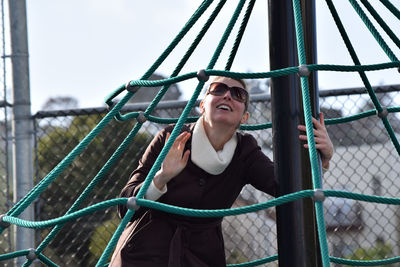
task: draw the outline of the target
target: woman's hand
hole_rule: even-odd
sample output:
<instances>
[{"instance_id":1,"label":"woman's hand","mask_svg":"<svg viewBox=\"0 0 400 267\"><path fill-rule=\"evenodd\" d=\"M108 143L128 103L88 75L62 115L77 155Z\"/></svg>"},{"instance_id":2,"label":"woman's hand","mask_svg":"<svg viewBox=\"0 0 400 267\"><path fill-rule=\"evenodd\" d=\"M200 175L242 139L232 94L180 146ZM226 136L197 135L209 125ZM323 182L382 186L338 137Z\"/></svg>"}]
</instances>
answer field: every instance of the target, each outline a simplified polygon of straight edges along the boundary
<instances>
[{"instance_id":1,"label":"woman's hand","mask_svg":"<svg viewBox=\"0 0 400 267\"><path fill-rule=\"evenodd\" d=\"M153 180L156 187L161 191L167 183L184 169L187 164L189 158L190 150L184 151L185 145L191 135L189 132L183 132L176 138L174 143L171 147L167 155L164 160L160 169L156 174ZM170 133L167 133L165 143L167 142L170 136Z\"/></svg>"},{"instance_id":2,"label":"woman's hand","mask_svg":"<svg viewBox=\"0 0 400 267\"><path fill-rule=\"evenodd\" d=\"M320 113L320 121L312 117L312 121L315 128L314 131L314 135L315 139L316 147L321 153L322 167L328 170L330 160L333 156L334 148L327 131L325 126L324 117L322 113ZM299 139L307 142L307 135L299 135ZM306 132L306 127L303 125L299 125L298 128L301 131ZM307 143L303 147L308 148L309 147Z\"/></svg>"}]
</instances>

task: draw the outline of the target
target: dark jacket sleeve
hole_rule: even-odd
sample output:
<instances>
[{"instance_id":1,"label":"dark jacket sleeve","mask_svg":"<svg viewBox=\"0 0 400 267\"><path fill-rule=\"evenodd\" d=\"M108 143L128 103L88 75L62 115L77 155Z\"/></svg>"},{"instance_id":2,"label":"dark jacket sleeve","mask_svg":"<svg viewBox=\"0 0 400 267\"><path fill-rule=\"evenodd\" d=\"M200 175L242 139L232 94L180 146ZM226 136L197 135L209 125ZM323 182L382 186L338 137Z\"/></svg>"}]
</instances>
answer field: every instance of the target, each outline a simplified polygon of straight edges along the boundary
<instances>
[{"instance_id":1,"label":"dark jacket sleeve","mask_svg":"<svg viewBox=\"0 0 400 267\"><path fill-rule=\"evenodd\" d=\"M243 137L247 151L245 159L245 163L247 168L246 183L250 184L257 189L266 193L272 196L276 197L277 193L277 182L274 175L274 165L272 161L263 153L258 145L256 140L250 135L246 135Z\"/></svg>"},{"instance_id":2,"label":"dark jacket sleeve","mask_svg":"<svg viewBox=\"0 0 400 267\"><path fill-rule=\"evenodd\" d=\"M168 127L158 132L151 142L148 146L140 161L138 166L133 172L130 179L120 193L120 197L129 197L137 195L139 191L142 186L144 181L157 158L164 145L167 132L171 132L173 128L172 126L168 126ZM124 216L127 211L127 209L125 205L118 206L118 211L121 218ZM145 212L145 208L139 208L132 219L133 220L139 217Z\"/></svg>"},{"instance_id":3,"label":"dark jacket sleeve","mask_svg":"<svg viewBox=\"0 0 400 267\"><path fill-rule=\"evenodd\" d=\"M128 182L122 190L119 197L127 197L136 196L141 188L150 170L154 164L163 147L165 143L167 133L171 133L174 128L174 125L170 125L165 128L157 133L157 134L148 146L141 159L137 168L132 172L130 180ZM133 221L143 215L147 208L139 208L135 213L131 221ZM121 218L126 214L127 210L125 205L118 206L118 211ZM185 124L182 128L181 132L185 131L189 131L189 127Z\"/></svg>"}]
</instances>

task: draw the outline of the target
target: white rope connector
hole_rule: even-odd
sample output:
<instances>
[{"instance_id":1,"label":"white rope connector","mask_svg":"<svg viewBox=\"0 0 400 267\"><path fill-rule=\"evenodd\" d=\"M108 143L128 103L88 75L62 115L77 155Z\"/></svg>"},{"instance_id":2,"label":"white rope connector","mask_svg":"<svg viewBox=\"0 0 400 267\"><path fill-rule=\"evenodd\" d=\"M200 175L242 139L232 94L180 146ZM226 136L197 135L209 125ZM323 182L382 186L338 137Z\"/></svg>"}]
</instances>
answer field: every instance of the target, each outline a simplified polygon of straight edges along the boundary
<instances>
[{"instance_id":1,"label":"white rope connector","mask_svg":"<svg viewBox=\"0 0 400 267\"><path fill-rule=\"evenodd\" d=\"M35 251L35 249L31 248L30 247L29 252L26 256L27 259L31 261L35 261L33 260L37 259L37 255Z\"/></svg>"},{"instance_id":2,"label":"white rope connector","mask_svg":"<svg viewBox=\"0 0 400 267\"><path fill-rule=\"evenodd\" d=\"M313 195L314 201L319 202L323 202L325 200L325 196L323 190L321 189L315 189L314 192L314 197Z\"/></svg>"},{"instance_id":3,"label":"white rope connector","mask_svg":"<svg viewBox=\"0 0 400 267\"><path fill-rule=\"evenodd\" d=\"M126 207L131 210L137 210L139 209L139 205L138 207L136 200L138 198L134 197L130 197L129 199L128 197L128 200L126 204Z\"/></svg>"},{"instance_id":4,"label":"white rope connector","mask_svg":"<svg viewBox=\"0 0 400 267\"><path fill-rule=\"evenodd\" d=\"M311 73L310 70L309 70L307 65L301 65L298 67L299 71L299 75L302 77L308 77L310 74Z\"/></svg>"}]
</instances>

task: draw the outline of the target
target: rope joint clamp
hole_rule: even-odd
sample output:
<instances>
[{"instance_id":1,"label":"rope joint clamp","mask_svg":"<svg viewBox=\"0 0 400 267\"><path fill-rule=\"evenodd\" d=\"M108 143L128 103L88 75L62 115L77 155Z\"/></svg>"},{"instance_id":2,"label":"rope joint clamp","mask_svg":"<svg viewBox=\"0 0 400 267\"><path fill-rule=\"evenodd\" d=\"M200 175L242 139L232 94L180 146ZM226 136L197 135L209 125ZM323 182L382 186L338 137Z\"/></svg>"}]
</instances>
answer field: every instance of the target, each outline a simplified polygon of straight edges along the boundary
<instances>
[{"instance_id":1,"label":"rope joint clamp","mask_svg":"<svg viewBox=\"0 0 400 267\"><path fill-rule=\"evenodd\" d=\"M206 74L205 69L202 69L198 71L197 74L197 79L201 82L207 82L209 78L210 77Z\"/></svg>"},{"instance_id":2,"label":"rope joint clamp","mask_svg":"<svg viewBox=\"0 0 400 267\"><path fill-rule=\"evenodd\" d=\"M3 218L7 215L5 214L1 214L0 217L0 227L6 228L10 226L10 223L8 222L3 221Z\"/></svg>"},{"instance_id":3,"label":"rope joint clamp","mask_svg":"<svg viewBox=\"0 0 400 267\"><path fill-rule=\"evenodd\" d=\"M147 121L147 117L145 115L143 111L139 111L138 113L138 117L136 118L137 122L141 123L142 124Z\"/></svg>"},{"instance_id":4,"label":"rope joint clamp","mask_svg":"<svg viewBox=\"0 0 400 267\"><path fill-rule=\"evenodd\" d=\"M311 73L307 65L300 65L298 68L299 73L298 71L298 73L300 77L308 77L310 74Z\"/></svg>"},{"instance_id":5,"label":"rope joint clamp","mask_svg":"<svg viewBox=\"0 0 400 267\"><path fill-rule=\"evenodd\" d=\"M389 112L388 112L387 108L382 108L382 111L378 112L378 110L376 110L376 113L378 117L382 119L387 117Z\"/></svg>"},{"instance_id":6,"label":"rope joint clamp","mask_svg":"<svg viewBox=\"0 0 400 267\"><path fill-rule=\"evenodd\" d=\"M125 88L128 91L134 93L136 93L141 87L137 85L133 86L131 84L132 81L130 81L126 83Z\"/></svg>"},{"instance_id":7,"label":"rope joint clamp","mask_svg":"<svg viewBox=\"0 0 400 267\"><path fill-rule=\"evenodd\" d=\"M127 208L131 210L135 210L135 211L139 209L139 206L137 204L137 200L136 202L137 198L135 197L132 197L128 198L126 205Z\"/></svg>"},{"instance_id":8,"label":"rope joint clamp","mask_svg":"<svg viewBox=\"0 0 400 267\"><path fill-rule=\"evenodd\" d=\"M35 261L33 260L37 259L37 255L35 251L35 249L31 248L30 247L29 252L26 256L27 259L31 261Z\"/></svg>"},{"instance_id":9,"label":"rope joint clamp","mask_svg":"<svg viewBox=\"0 0 400 267\"><path fill-rule=\"evenodd\" d=\"M322 189L316 189L315 188L313 197L314 201L319 202L323 202L325 199L325 195Z\"/></svg>"}]
</instances>

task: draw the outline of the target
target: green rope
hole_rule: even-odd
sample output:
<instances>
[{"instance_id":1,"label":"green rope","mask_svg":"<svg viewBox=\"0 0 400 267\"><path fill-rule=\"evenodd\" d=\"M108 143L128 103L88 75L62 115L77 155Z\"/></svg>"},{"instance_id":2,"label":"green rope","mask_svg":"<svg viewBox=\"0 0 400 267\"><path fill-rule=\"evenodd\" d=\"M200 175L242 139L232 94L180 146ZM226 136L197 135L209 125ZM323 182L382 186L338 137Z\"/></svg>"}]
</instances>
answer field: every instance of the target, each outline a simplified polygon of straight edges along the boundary
<instances>
[{"instance_id":1,"label":"green rope","mask_svg":"<svg viewBox=\"0 0 400 267\"><path fill-rule=\"evenodd\" d=\"M330 125L344 123L353 121L377 115L377 110L373 109L359 113L354 115L350 115L345 117L337 118L325 119L325 124ZM272 128L272 123L268 123L254 124L243 124L240 126L240 130L246 130L250 131L261 130ZM155 117L150 115L146 118L152 122L162 124L173 124L177 122L178 118L165 118ZM400 112L400 107L389 107L387 109L389 113L395 113ZM199 117L188 117L186 122L196 122ZM132 118L136 118L138 114L132 114Z\"/></svg>"},{"instance_id":2,"label":"green rope","mask_svg":"<svg viewBox=\"0 0 400 267\"><path fill-rule=\"evenodd\" d=\"M96 265L96 267L101 267L105 265L110 255L113 251L119 238L124 230L127 224L129 223L135 212L134 210L128 210L118 226L111 239L108 243L106 247Z\"/></svg>"},{"instance_id":3,"label":"green rope","mask_svg":"<svg viewBox=\"0 0 400 267\"><path fill-rule=\"evenodd\" d=\"M76 158L101 131L111 120L112 118L122 107L128 101L132 94L133 93L128 93L124 98L120 100L116 106L106 115L86 137L64 158L49 174L45 177L24 197L7 213L7 215L16 216L20 215L26 207L30 205L36 198L39 194L45 190L52 181L56 179L61 172ZM5 229L0 226L0 233Z\"/></svg>"},{"instance_id":4,"label":"green rope","mask_svg":"<svg viewBox=\"0 0 400 267\"><path fill-rule=\"evenodd\" d=\"M243 207L226 209L206 210L185 208L145 199L136 199L137 206L163 211L169 213L186 216L195 217L219 217L232 216L254 212L267 209L285 204L297 200L314 196L314 190L304 190L289 194L264 202ZM5 216L4 221L21 227L41 229L41 228L50 227L60 223L64 223L92 214L97 211L119 205L125 205L129 198L118 198L101 202L72 213L53 219L38 222L25 220L10 216ZM336 197L350 199L367 202L392 205L400 205L400 198L385 197L355 193L345 191L333 190L323 190L325 197Z\"/></svg>"},{"instance_id":5,"label":"green rope","mask_svg":"<svg viewBox=\"0 0 400 267\"><path fill-rule=\"evenodd\" d=\"M139 199L143 197L149 186L156 172L157 172L176 138L180 132L182 127L186 120L190 111L194 105L200 93L204 83L200 81L196 89L184 110L176 125L171 133L170 137L163 148L155 162L153 166L150 170L142 186L137 195ZM232 17L224 34L221 39L217 48L207 68L212 68L215 64L225 44L241 10L243 6L245 1L241 0L238 5ZM116 244L121 233L116 231L112 237L96 266L102 266L106 263L106 259L108 258ZM123 220L126 224L122 226L122 221L119 226L118 229L126 226L129 221ZM127 215L123 218L127 217Z\"/></svg>"},{"instance_id":6,"label":"green rope","mask_svg":"<svg viewBox=\"0 0 400 267\"><path fill-rule=\"evenodd\" d=\"M392 111L391 109L390 111L391 108L387 109L391 112L397 111L400 109L396 108L392 108ZM373 111L369 111L369 114L367 115L373 115ZM329 125L329 122L328 123Z\"/></svg>"},{"instance_id":7,"label":"green rope","mask_svg":"<svg viewBox=\"0 0 400 267\"><path fill-rule=\"evenodd\" d=\"M91 183L85 190L79 198L67 213L67 214L75 210L86 198L100 179L102 179L106 173L119 157L134 137L140 128L141 124L137 124L136 126L124 141L113 155L107 162L99 172L97 176L93 179ZM145 74L142 78L147 78L163 61L176 45L183 37L190 28L199 17L211 3L210 1L204 1L198 10L199 12L195 13L189 21L181 32L181 34L176 37L172 43L153 65ZM54 237L63 226L58 224L46 238L38 249L39 251L43 250ZM154 106L158 103L155 98L154 102ZM163 94L161 91L159 98L160 100ZM31 264L26 264L23 266L28 266ZM150 106L147 110L151 110ZM164 93L166 92L166 88Z\"/></svg>"},{"instance_id":8,"label":"green rope","mask_svg":"<svg viewBox=\"0 0 400 267\"><path fill-rule=\"evenodd\" d=\"M318 235L321 251L322 263L325 267L329 266L329 253L326 235L326 231L323 210L323 202L316 202L315 204ZM293 4L296 36L297 40L297 47L299 62L300 65L307 65L306 57L303 34L302 20L300 2L299 0L293 0ZM313 184L314 189L319 189L322 187L319 166L317 151L315 145L315 139L314 134L307 134L307 140L309 147L309 153ZM313 133L312 113L311 108L311 102L309 94L309 90L308 77L300 77L303 101L304 113L306 127L307 133Z\"/></svg>"},{"instance_id":9,"label":"green rope","mask_svg":"<svg viewBox=\"0 0 400 267\"><path fill-rule=\"evenodd\" d=\"M208 30L226 2L226 0L222 0L224 1L220 1L199 33L196 37L187 51L184 56L178 64L171 76L173 77L177 76L184 66ZM153 111L160 100L165 93L164 93L169 88L164 86L156 96L154 102L153 100L149 107L146 111L144 115L146 116L148 115Z\"/></svg>"},{"instance_id":10,"label":"green rope","mask_svg":"<svg viewBox=\"0 0 400 267\"><path fill-rule=\"evenodd\" d=\"M355 65L359 66L361 63L349 38L347 34L339 16L332 2L332 0L326 0L327 3L330 11L334 20L343 40L350 55ZM382 108L374 92L373 91L368 79L364 71L359 71L359 74L366 88L375 107L381 112Z\"/></svg>"},{"instance_id":11,"label":"green rope","mask_svg":"<svg viewBox=\"0 0 400 267\"><path fill-rule=\"evenodd\" d=\"M374 110L370 110L362 112L361 113L345 117L340 118L330 119L325 120L326 125L330 125L342 123L345 123L357 120L368 117L372 116L376 116L377 112L375 109ZM387 109L389 113L400 112L400 107L392 107Z\"/></svg>"},{"instance_id":12,"label":"green rope","mask_svg":"<svg viewBox=\"0 0 400 267\"><path fill-rule=\"evenodd\" d=\"M361 201L383 204L400 205L400 198L385 197L355 193L345 191L335 190L323 190L324 193L326 197L335 197L351 199Z\"/></svg>"},{"instance_id":13,"label":"green rope","mask_svg":"<svg viewBox=\"0 0 400 267\"><path fill-rule=\"evenodd\" d=\"M392 51L381 36L367 16L356 1L354 0L349 0L349 1L366 26L368 28L375 39L387 55L391 61L398 61L397 57L396 57Z\"/></svg>"},{"instance_id":14,"label":"green rope","mask_svg":"<svg viewBox=\"0 0 400 267\"><path fill-rule=\"evenodd\" d=\"M53 226L59 224L63 224L67 222L87 215L95 212L95 211L111 207L118 205L125 205L127 200L126 198L120 198L116 199L113 199L101 202L90 206L78 211L70 213L60 217L53 219L42 221L37 222L20 219L16 217L10 216L4 216L3 221L22 227L29 228L34 228L39 229L48 227Z\"/></svg>"},{"instance_id":15,"label":"green rope","mask_svg":"<svg viewBox=\"0 0 400 267\"><path fill-rule=\"evenodd\" d=\"M183 125L184 124L189 113L197 99L200 93L203 86L204 86L204 82L199 82L197 87L191 98L185 108L182 114L176 124L173 131L171 133L170 137L161 151L153 166L148 173L147 177L137 195L139 199L143 197L155 174L159 169L165 157L176 138L179 134ZM241 9L243 6L245 1L241 0L238 5L233 15L223 36L222 36L218 46L207 68L212 68L215 64L230 33L236 21Z\"/></svg>"},{"instance_id":16,"label":"green rope","mask_svg":"<svg viewBox=\"0 0 400 267\"><path fill-rule=\"evenodd\" d=\"M262 264L265 264L270 262L275 261L278 259L278 255L272 255L274 256L266 257L266 258L253 261L245 263L235 264L228 264L227 267L245 267L258 266Z\"/></svg>"},{"instance_id":17,"label":"green rope","mask_svg":"<svg viewBox=\"0 0 400 267\"><path fill-rule=\"evenodd\" d=\"M353 60L356 65L362 65L358 58L348 36L345 30L337 12L331 0L327 0L327 3L333 17L342 37L349 52ZM382 112L383 109L366 75L362 70L359 73L363 82L366 87L368 93L378 113ZM388 120L384 117L382 121L388 133L391 140L397 151L398 155L400 155L400 144L396 137L393 129ZM352 6L358 6L356 4Z\"/></svg>"},{"instance_id":18,"label":"green rope","mask_svg":"<svg viewBox=\"0 0 400 267\"><path fill-rule=\"evenodd\" d=\"M75 209L80 205L76 203L81 203L87 197L85 197L99 181L99 177L103 177L105 173L105 169L107 169L108 161L103 168L99 172L99 173L88 186L77 201L73 205L67 213L68 214L76 210ZM326 124L333 124L330 122L339 123L348 122L354 120L365 117L375 115L377 111L371 110L358 115L345 118L337 119L331 119L326 121ZM37 251L40 252L43 250L62 227L64 225L57 225L52 231L46 238L38 248ZM242 128L249 130L254 130L265 129L265 125L269 129L271 126L271 122L267 124L255 125L242 125L241 129ZM388 112L396 112L400 111L400 108L389 108ZM131 133L132 137L134 136L139 129L136 126L136 130L137 131L133 130L134 134ZM176 122L175 118L174 121L168 121L163 123L171 123ZM127 146L127 144L122 144L120 148L116 151L120 150L122 146ZM46 228L48 226L41 226ZM196 117L194 121L198 119ZM115 154L119 154L117 151Z\"/></svg>"},{"instance_id":19,"label":"green rope","mask_svg":"<svg viewBox=\"0 0 400 267\"><path fill-rule=\"evenodd\" d=\"M342 38L351 57L355 65L359 66L361 63L350 40L348 36L341 20L339 17L339 15L336 10L335 6L333 5L332 0L326 0L327 3L332 16L334 20ZM359 74L370 96L375 107L378 107L379 110L383 110L376 96L373 92L371 85L364 71L360 71Z\"/></svg>"},{"instance_id":20,"label":"green rope","mask_svg":"<svg viewBox=\"0 0 400 267\"><path fill-rule=\"evenodd\" d=\"M187 51L184 56L178 64L170 77L176 77L182 69L206 33L219 13L226 2L226 0L221 0L218 4L205 24ZM149 116L166 92L169 87L172 83L170 84L163 84L163 86L149 106L144 114L146 117ZM120 117L119 120L122 121L129 119L131 116L130 112Z\"/></svg>"},{"instance_id":21,"label":"green rope","mask_svg":"<svg viewBox=\"0 0 400 267\"><path fill-rule=\"evenodd\" d=\"M384 6L385 5L400 21L400 11L388 0L380 0Z\"/></svg>"},{"instance_id":22,"label":"green rope","mask_svg":"<svg viewBox=\"0 0 400 267\"><path fill-rule=\"evenodd\" d=\"M247 25L253 9L255 2L255 0L251 0L248 5L243 19L241 24L233 46L226 65L224 70L230 70L234 60L240 44Z\"/></svg>"},{"instance_id":23,"label":"green rope","mask_svg":"<svg viewBox=\"0 0 400 267\"><path fill-rule=\"evenodd\" d=\"M28 255L28 254L30 250L28 249L25 250L17 251L16 252L8 253L1 255L0 256L0 261L3 261L11 259L18 257L24 256Z\"/></svg>"},{"instance_id":24,"label":"green rope","mask_svg":"<svg viewBox=\"0 0 400 267\"><path fill-rule=\"evenodd\" d=\"M371 260L367 261L353 260L345 259L334 257L330 257L331 261L332 262L340 264L344 264L354 266L378 266L391 264L395 263L400 262L400 257L396 257L382 260Z\"/></svg>"},{"instance_id":25,"label":"green rope","mask_svg":"<svg viewBox=\"0 0 400 267\"><path fill-rule=\"evenodd\" d=\"M367 0L360 0L374 18L386 33L399 48L400 48L400 40L396 35L385 22L376 11L372 6Z\"/></svg>"},{"instance_id":26,"label":"green rope","mask_svg":"<svg viewBox=\"0 0 400 267\"><path fill-rule=\"evenodd\" d=\"M313 196L314 192L313 190L305 190L293 193L265 202L247 206L243 207L226 209L210 210L189 209L189 208L178 207L158 202L148 200L144 199L137 199L137 204L140 206L163 211L169 213L193 217L214 217L233 216L266 209L288 203L292 201L304 198Z\"/></svg>"},{"instance_id":27,"label":"green rope","mask_svg":"<svg viewBox=\"0 0 400 267\"><path fill-rule=\"evenodd\" d=\"M30 253L30 249L26 249L24 250L18 251L1 255L0 256L0 261L3 261L13 259L19 257L26 256ZM49 259L41 253L39 253L38 255L37 253L37 258L43 263L47 265L48 266L57 267L59 266L55 264ZM32 262L31 260L30 262Z\"/></svg>"},{"instance_id":28,"label":"green rope","mask_svg":"<svg viewBox=\"0 0 400 267\"><path fill-rule=\"evenodd\" d=\"M344 117L337 118L325 119L325 124L328 125L338 124L345 123L377 115L377 109L373 109L371 110L365 111L357 114ZM263 130L272 128L272 123L268 123L254 124L243 124L240 126L240 130L252 131L259 130ZM145 118L150 122L162 124L175 124L178 120L178 118L165 118L157 117L150 115ZM400 112L400 107L387 107L388 113L395 113ZM129 118L129 119L133 119L138 118L139 112L131 112ZM199 117L188 117L186 121L192 123L197 121Z\"/></svg>"},{"instance_id":29,"label":"green rope","mask_svg":"<svg viewBox=\"0 0 400 267\"><path fill-rule=\"evenodd\" d=\"M72 213L77 210L77 209L89 195L90 193L101 180L105 175L111 167L119 158L123 152L130 143L139 130L141 125L137 124L136 125L117 149L110 158L101 169L73 204L66 214L68 215ZM44 250L44 249L55 236L61 229L65 225L61 224L55 227L46 237L42 242L37 249L38 253Z\"/></svg>"},{"instance_id":30,"label":"green rope","mask_svg":"<svg viewBox=\"0 0 400 267\"><path fill-rule=\"evenodd\" d=\"M149 78L164 61L167 57L179 43L187 33L211 4L214 1L210 0L204 0L182 29L169 45L149 69L144 74L141 79L145 80ZM125 84L108 96L105 101L109 106L113 106L112 100L124 90L125 90Z\"/></svg>"},{"instance_id":31,"label":"green rope","mask_svg":"<svg viewBox=\"0 0 400 267\"><path fill-rule=\"evenodd\" d=\"M197 117L187 117L201 91L204 82L199 82L195 91L179 119L163 119L149 115L167 91L171 84L194 78L198 75L194 72L177 76L209 28L224 4L225 0L220 2L172 74L170 78L156 81L147 80L156 70L210 5L213 0L205 0L166 49L140 80L128 82L130 87L138 86L142 87L163 86L144 114L149 120L164 123L176 122L175 128L148 175L137 196L137 205L162 210L167 212L196 217L218 217L242 214L268 208L299 199L313 196L314 190L306 190L283 196L267 202L240 208L216 210L196 210L177 207L142 199L150 183L180 131L184 123L197 120ZM112 109L87 136L39 183L3 217L4 222L8 222L22 227L37 228L56 226L36 250L39 260L50 266L57 266L44 256L41 252L64 224L67 222L108 207L126 204L127 198L121 198L102 202L80 210L76 211L83 201L118 158L140 129L143 123L137 123L125 139L64 216L54 219L41 222L29 222L16 217L52 182L97 135L109 122L114 117L119 120L125 120L138 117L139 113L135 112L121 115L120 110L135 93L128 92L116 105L111 101L127 88L124 84L118 88L106 98L106 102ZM400 67L400 63L355 0L349 0L358 14L392 62L368 65L361 65L336 12L331 1L327 0L328 5L356 66L326 65L308 64L309 71L334 71L359 72L376 109L348 117L327 120L327 124L342 123L374 115L383 110L364 72ZM254 5L254 0L250 1L227 63L225 71L213 69L246 1L241 0L238 5L222 37L206 70L206 75L214 75L245 79L257 79L278 77L300 72L297 66L268 72L252 73L241 73L228 71L232 64ZM325 196L333 196L371 202L400 205L400 199L365 195L342 191L324 190ZM325 267L329 265L329 254L327 247L322 202L315 202L317 222L323 262ZM293 0L299 61L301 66L306 64L300 5L299 0ZM123 230L134 214L134 210L128 210L103 253L96 266L105 266L107 260ZM309 150L314 188L321 188L320 175L313 135L308 135ZM307 77L301 77L301 84L303 95L303 102L307 132L312 131L312 124L308 90L308 81ZM368 266L398 262L400 257L376 261L353 261L331 257L330 261L362 266ZM372 15L398 46L400 41L367 1L361 0ZM400 156L400 146L393 130L387 118L382 118L383 123ZM254 266L276 260L278 256L274 255L260 260L231 266ZM251 125L242 125L240 129L249 130L256 130L270 128L270 123ZM27 255L30 250L24 250L0 256L0 260ZM393 13L398 17L399 12L388 0L380 0ZM400 106L386 109L390 112L400 112ZM27 261L23 266L29 266L32 261ZM5 229L0 226L0 233Z\"/></svg>"},{"instance_id":32,"label":"green rope","mask_svg":"<svg viewBox=\"0 0 400 267\"><path fill-rule=\"evenodd\" d=\"M51 260L41 253L38 255L37 255L39 260L43 263L47 265L48 266L54 267L58 267L60 266L56 264L51 261Z\"/></svg>"},{"instance_id":33,"label":"green rope","mask_svg":"<svg viewBox=\"0 0 400 267\"><path fill-rule=\"evenodd\" d=\"M306 65L310 71L325 71L346 72L377 71L400 67L400 60L395 62L391 62L374 64L358 65L345 65L323 64L312 64ZM256 72L252 73L236 72L222 70L206 69L205 72L207 76L221 76L240 79L261 79L279 77L300 73L298 67L289 67L278 70L275 70L267 72ZM197 77L197 72L190 72L185 74L171 78L156 80L132 80L130 83L131 86L149 87L154 87L173 84Z\"/></svg>"},{"instance_id":34,"label":"green rope","mask_svg":"<svg viewBox=\"0 0 400 267\"><path fill-rule=\"evenodd\" d=\"M230 216L263 210L281 205L300 199L307 197L311 197L315 194L313 190L305 190L286 195L266 202L238 208L214 210L202 210L183 208L143 199L137 199L137 204L144 207L160 210L165 212L194 217L213 217ZM41 228L53 225L59 223L64 223L92 213L96 211L117 205L123 205L127 203L128 198L118 198L93 205L74 213L56 219L39 222L31 222L8 216L5 216L5 221L22 227L35 228ZM396 198L367 195L343 191L333 190L323 190L325 197L337 197L382 204L400 205L400 199ZM0 256L0 260L4 260L25 255L29 252L29 249ZM247 265L251 267L256 265ZM390 260L398 260L398 258Z\"/></svg>"},{"instance_id":35,"label":"green rope","mask_svg":"<svg viewBox=\"0 0 400 267\"><path fill-rule=\"evenodd\" d=\"M167 57L173 50L186 34L198 20L206 10L212 3L214 1L210 0L204 0L203 2L188 21L184 26L183 28L167 48L148 71L143 75L142 79L144 78L146 79L150 77Z\"/></svg>"}]
</instances>

